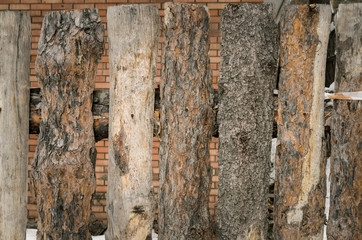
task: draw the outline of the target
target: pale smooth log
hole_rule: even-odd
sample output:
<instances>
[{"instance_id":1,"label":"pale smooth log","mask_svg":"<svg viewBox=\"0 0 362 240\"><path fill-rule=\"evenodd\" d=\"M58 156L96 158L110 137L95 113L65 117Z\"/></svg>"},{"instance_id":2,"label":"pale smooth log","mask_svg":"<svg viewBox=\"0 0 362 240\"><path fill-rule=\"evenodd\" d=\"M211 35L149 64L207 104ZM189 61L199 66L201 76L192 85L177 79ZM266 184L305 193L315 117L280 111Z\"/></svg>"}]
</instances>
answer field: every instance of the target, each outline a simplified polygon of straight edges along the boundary
<instances>
[{"instance_id":1,"label":"pale smooth log","mask_svg":"<svg viewBox=\"0 0 362 240\"><path fill-rule=\"evenodd\" d=\"M328 239L333 239L338 240L347 239L356 240L361 239L362 233L362 123L362 101L358 100L352 101L347 99L341 100L334 100L334 107L332 115L331 134L331 188L330 209L327 230ZM336 69L335 86L337 92L355 92L362 91L362 43L361 39L362 33L362 3L356 4L340 4L336 19Z\"/></svg>"},{"instance_id":2,"label":"pale smooth log","mask_svg":"<svg viewBox=\"0 0 362 240\"><path fill-rule=\"evenodd\" d=\"M158 220L159 228L159 239L199 239L208 240L212 239L212 234L209 215L209 194L211 183L211 175L209 157L209 142L211 137L213 124L212 101L212 84L208 52L209 48L209 18L208 9L202 5L179 3L166 3L165 8L165 19L164 24L165 40L162 58L161 89L161 126L160 159L159 163L160 171L159 206Z\"/></svg>"},{"instance_id":3,"label":"pale smooth log","mask_svg":"<svg viewBox=\"0 0 362 240\"><path fill-rule=\"evenodd\" d=\"M275 218L274 229L275 239L297 239L322 239L325 218L324 209L326 192L325 177L325 170L326 162L323 145L324 129L323 121L324 115L324 89L328 39L330 31L331 9L329 5L317 5L312 8L306 5L300 6L294 5L286 7L280 23L280 45L281 49L280 60L281 69L279 83L278 116L278 140L276 165L275 202Z\"/></svg>"},{"instance_id":4,"label":"pale smooth log","mask_svg":"<svg viewBox=\"0 0 362 240\"><path fill-rule=\"evenodd\" d=\"M27 182L29 123L29 85L31 36L30 15L27 13L4 11L0 11L0 120L0 239L24 240L26 233L27 209Z\"/></svg>"},{"instance_id":5,"label":"pale smooth log","mask_svg":"<svg viewBox=\"0 0 362 240\"><path fill-rule=\"evenodd\" d=\"M107 199L108 229L106 233L106 239L112 240L131 239L138 240L151 239L152 230L154 218L155 204L153 189L152 161L153 126L154 110L154 84L158 47L159 16L157 5L129 5L108 8L107 18L108 24L108 32L110 47L110 103L109 138L109 165Z\"/></svg>"},{"instance_id":6,"label":"pale smooth log","mask_svg":"<svg viewBox=\"0 0 362 240\"><path fill-rule=\"evenodd\" d=\"M97 9L85 9L84 10L49 12L44 18L39 43L38 55L36 62L36 70L42 89L40 133L38 140L38 144L32 166L31 180L33 184L39 212L37 239L91 239L88 226L90 222L91 200L95 187L94 165L96 158L96 151L93 130L92 105L92 93L94 89L97 64L102 55L104 47L104 30Z\"/></svg>"},{"instance_id":7,"label":"pale smooth log","mask_svg":"<svg viewBox=\"0 0 362 240\"><path fill-rule=\"evenodd\" d=\"M222 40L221 45L221 74L219 82L219 109L218 113L219 133L219 149L218 153L219 173L217 216L218 221L216 235L216 239L266 239L268 222L267 218L268 212L268 192L273 121L273 90L276 84L278 65L278 55L279 51L277 26L274 21L272 4L248 3L227 5L222 14L221 27Z\"/></svg>"}]
</instances>

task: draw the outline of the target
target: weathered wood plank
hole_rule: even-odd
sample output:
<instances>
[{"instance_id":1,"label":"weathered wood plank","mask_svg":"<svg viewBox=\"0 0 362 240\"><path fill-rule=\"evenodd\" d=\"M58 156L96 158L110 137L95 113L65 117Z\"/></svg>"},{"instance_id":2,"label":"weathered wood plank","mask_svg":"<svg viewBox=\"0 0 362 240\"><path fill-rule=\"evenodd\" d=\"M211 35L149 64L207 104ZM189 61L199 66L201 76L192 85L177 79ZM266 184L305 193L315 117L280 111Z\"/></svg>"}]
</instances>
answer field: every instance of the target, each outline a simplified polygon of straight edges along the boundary
<instances>
[{"instance_id":1,"label":"weathered wood plank","mask_svg":"<svg viewBox=\"0 0 362 240\"><path fill-rule=\"evenodd\" d=\"M109 165L107 199L108 229L106 233L106 239L112 240L131 239L138 240L151 239L155 207L155 203L153 191L152 158L154 105L154 84L158 47L159 16L157 5L132 5L124 6L109 7L107 15L109 41L110 45L110 69L111 73L110 84L110 110L109 151Z\"/></svg>"},{"instance_id":2,"label":"weathered wood plank","mask_svg":"<svg viewBox=\"0 0 362 240\"><path fill-rule=\"evenodd\" d=\"M163 67L161 77L161 137L159 166L160 170L159 207L158 221L159 227L159 239L198 239L211 240L211 233L208 202L211 181L209 157L209 141L211 136L213 123L212 104L212 99L211 95L212 87L210 67L208 52L209 48L209 17L207 8L199 5L180 3L166 3L165 8L165 19L164 30L166 37L162 56Z\"/></svg>"},{"instance_id":3,"label":"weathered wood plank","mask_svg":"<svg viewBox=\"0 0 362 240\"><path fill-rule=\"evenodd\" d=\"M362 169L362 101L338 100L334 100L334 109L332 114L331 139L332 144L331 165L331 199L330 211L327 230L328 239L347 239L356 240L361 238L362 234ZM336 68L335 87L337 92L349 92L362 90L362 42L361 38L362 34L362 3L357 4L340 4L336 20Z\"/></svg>"},{"instance_id":4,"label":"weathered wood plank","mask_svg":"<svg viewBox=\"0 0 362 240\"><path fill-rule=\"evenodd\" d=\"M281 36L280 43L281 50L280 59L281 69L279 82L278 121L278 137L280 143L277 147L275 197L275 223L274 227L275 239L323 239L325 192L325 159L322 153L322 141L324 130L323 124L324 104L324 92L326 57L331 18L331 10L329 5L316 5L313 9L306 5L300 6L287 6L280 22L280 32Z\"/></svg>"},{"instance_id":5,"label":"weathered wood plank","mask_svg":"<svg viewBox=\"0 0 362 240\"><path fill-rule=\"evenodd\" d=\"M88 227L91 212L90 203L95 187L94 165L96 156L95 144L93 131L92 102L91 95L94 89L97 64L102 55L104 46L104 31L97 9L86 9L82 10L53 12L47 13L43 21L36 64L36 70L42 86L42 100L41 104L42 116L38 144L32 166L31 179L34 185L39 214L37 239L91 239Z\"/></svg>"},{"instance_id":6,"label":"weathered wood plank","mask_svg":"<svg viewBox=\"0 0 362 240\"><path fill-rule=\"evenodd\" d=\"M28 130L29 98L29 85L31 34L30 17L27 13L4 11L0 11L0 120L0 239L13 239L17 240L25 239L26 234L27 200L27 184L28 148L29 128Z\"/></svg>"},{"instance_id":7,"label":"weathered wood plank","mask_svg":"<svg viewBox=\"0 0 362 240\"><path fill-rule=\"evenodd\" d=\"M228 4L222 13L221 26L222 41L221 46L221 74L219 82L219 109L218 113L219 133L219 149L218 153L219 171L219 178L218 191L219 201L217 207L218 228L216 234L216 239L266 239L268 222L267 218L268 208L267 194L268 194L270 163L273 123L273 90L276 83L278 68L278 55L279 51L277 26L274 22L272 4L243 3L245 4Z\"/></svg>"}]
</instances>

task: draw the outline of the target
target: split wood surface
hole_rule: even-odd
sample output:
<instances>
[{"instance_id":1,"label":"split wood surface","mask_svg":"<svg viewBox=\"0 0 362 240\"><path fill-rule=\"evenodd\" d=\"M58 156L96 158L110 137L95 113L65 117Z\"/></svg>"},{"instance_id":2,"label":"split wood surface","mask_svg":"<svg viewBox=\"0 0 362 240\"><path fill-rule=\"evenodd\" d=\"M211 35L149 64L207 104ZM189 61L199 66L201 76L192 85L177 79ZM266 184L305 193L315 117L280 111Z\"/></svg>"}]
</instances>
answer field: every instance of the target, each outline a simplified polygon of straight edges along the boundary
<instances>
[{"instance_id":1,"label":"split wood surface","mask_svg":"<svg viewBox=\"0 0 362 240\"><path fill-rule=\"evenodd\" d=\"M362 157L362 101L339 100L335 100L332 116L331 139L331 195L330 210L327 231L328 239L334 239L338 240L347 239L356 240L361 238L362 234ZM335 84L337 92L345 92L362 91L362 43L361 39L362 33L362 3L356 4L341 4L336 18L336 73Z\"/></svg>"},{"instance_id":2,"label":"split wood surface","mask_svg":"<svg viewBox=\"0 0 362 240\"><path fill-rule=\"evenodd\" d=\"M313 9L307 6L292 5L285 7L280 24L280 46L281 50L280 59L281 70L279 81L278 112L278 140L276 164L275 201L275 218L274 229L275 239L294 239L298 240L305 239L323 239L325 192L325 168L326 162L323 154L322 141L324 134L323 122L324 106L324 90L327 47L330 30L331 12L330 5L318 5Z\"/></svg>"},{"instance_id":3,"label":"split wood surface","mask_svg":"<svg viewBox=\"0 0 362 240\"><path fill-rule=\"evenodd\" d=\"M30 17L28 13L4 11L0 11L0 120L0 239L25 239L26 235L27 209L27 188L28 166L28 147L29 131L28 127L29 101L29 80L30 68L31 26Z\"/></svg>"},{"instance_id":4,"label":"split wood surface","mask_svg":"<svg viewBox=\"0 0 362 240\"><path fill-rule=\"evenodd\" d=\"M109 138L109 162L107 200L108 226L105 239L112 240L128 240L151 239L154 218L155 206L156 205L153 192L152 157L153 131L154 105L154 81L158 49L158 42L159 20L158 9L156 5L131 5L110 7L107 14L110 50L110 103Z\"/></svg>"}]
</instances>

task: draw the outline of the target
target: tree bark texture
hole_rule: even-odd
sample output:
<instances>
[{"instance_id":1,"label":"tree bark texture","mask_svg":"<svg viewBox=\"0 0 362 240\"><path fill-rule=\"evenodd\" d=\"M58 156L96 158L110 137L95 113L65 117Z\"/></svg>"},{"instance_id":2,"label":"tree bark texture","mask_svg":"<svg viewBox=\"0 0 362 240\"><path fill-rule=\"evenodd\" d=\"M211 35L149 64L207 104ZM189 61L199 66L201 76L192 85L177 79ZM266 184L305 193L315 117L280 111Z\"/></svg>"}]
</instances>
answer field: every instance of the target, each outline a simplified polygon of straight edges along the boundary
<instances>
[{"instance_id":1,"label":"tree bark texture","mask_svg":"<svg viewBox=\"0 0 362 240\"><path fill-rule=\"evenodd\" d=\"M154 101L154 79L156 68L158 45L159 18L157 5L130 5L128 6L118 6L109 8L107 14L110 49L110 69L111 73L110 88L110 124L109 147L109 166L107 200L108 228L105 239L113 240L132 239L136 240L151 239L155 207L155 201L153 192L152 157Z\"/></svg>"},{"instance_id":2,"label":"tree bark texture","mask_svg":"<svg viewBox=\"0 0 362 240\"><path fill-rule=\"evenodd\" d=\"M97 9L84 9L84 10L52 12L47 13L43 21L36 64L36 69L42 88L42 116L38 144L32 166L33 170L31 178L34 186L38 207L39 215L37 239L92 239L88 230L90 218L90 204L92 195L95 189L94 165L96 157L96 153L93 129L92 106L92 99L91 95L94 89L97 64L102 55L104 46L104 31Z\"/></svg>"},{"instance_id":3,"label":"tree bark texture","mask_svg":"<svg viewBox=\"0 0 362 240\"><path fill-rule=\"evenodd\" d=\"M300 6L287 6L280 22L280 47L281 51L280 58L281 69L279 82L278 121L278 133L279 143L277 147L275 197L275 223L274 227L275 239L323 239L323 227L325 218L324 209L326 192L325 179L325 170L326 160L323 155L322 139L324 135L323 117L324 111L324 89L328 39L330 30L331 14L330 5L316 5L313 9L306 5Z\"/></svg>"},{"instance_id":4,"label":"tree bark texture","mask_svg":"<svg viewBox=\"0 0 362 240\"><path fill-rule=\"evenodd\" d=\"M221 24L222 41L221 46L221 74L219 82L219 109L218 113L219 133L219 149L218 154L219 170L218 201L217 210L218 228L216 234L216 239L266 239L267 227L268 202L267 197L268 191L273 122L273 90L276 83L278 64L278 55L279 51L277 26L274 22L272 4L243 3L245 4L228 4L222 13Z\"/></svg>"},{"instance_id":5,"label":"tree bark texture","mask_svg":"<svg viewBox=\"0 0 362 240\"><path fill-rule=\"evenodd\" d=\"M27 202L27 180L29 124L28 120L29 108L29 86L31 33L30 18L27 13L4 11L0 11L0 120L0 239L6 239L23 240L26 236Z\"/></svg>"},{"instance_id":6,"label":"tree bark texture","mask_svg":"<svg viewBox=\"0 0 362 240\"><path fill-rule=\"evenodd\" d=\"M332 116L332 124L331 128L332 140L331 173L331 202L327 233L329 239L350 239L356 240L361 238L362 234L362 162L361 158L362 154L362 101L334 100L334 110ZM362 54L361 50L362 46L361 34L362 36L362 3L357 4L339 5L339 10L336 20L336 71L335 86L336 92L349 92L362 90L362 66L361 64Z\"/></svg>"},{"instance_id":7,"label":"tree bark texture","mask_svg":"<svg viewBox=\"0 0 362 240\"><path fill-rule=\"evenodd\" d=\"M174 3L167 3L165 7L165 19L164 23L165 41L162 57L163 67L161 76L161 129L160 160L159 164L160 173L159 208L158 218L159 230L159 239L211 239L212 233L210 225L208 202L211 180L209 157L209 141L211 137L213 124L212 101L212 87L210 66L208 53L209 47L209 17L207 8L196 4Z\"/></svg>"}]
</instances>

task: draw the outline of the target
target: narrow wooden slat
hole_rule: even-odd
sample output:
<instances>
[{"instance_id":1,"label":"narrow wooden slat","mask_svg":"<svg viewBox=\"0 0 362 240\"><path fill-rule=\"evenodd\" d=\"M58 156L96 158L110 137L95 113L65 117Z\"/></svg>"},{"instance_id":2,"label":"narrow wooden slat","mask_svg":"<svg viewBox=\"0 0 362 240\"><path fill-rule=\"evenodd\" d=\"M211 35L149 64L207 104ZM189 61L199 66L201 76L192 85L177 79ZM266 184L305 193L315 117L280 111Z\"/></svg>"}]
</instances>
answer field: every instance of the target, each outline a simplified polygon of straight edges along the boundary
<instances>
[{"instance_id":1,"label":"narrow wooden slat","mask_svg":"<svg viewBox=\"0 0 362 240\"><path fill-rule=\"evenodd\" d=\"M28 125L29 107L29 86L31 35L30 16L26 13L4 11L0 11L0 120L0 239L25 239L26 232L27 206L28 147L29 129Z\"/></svg>"}]
</instances>

